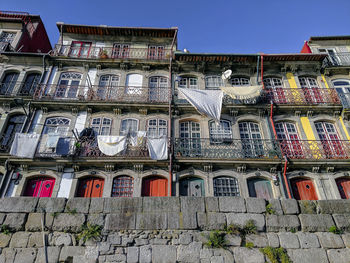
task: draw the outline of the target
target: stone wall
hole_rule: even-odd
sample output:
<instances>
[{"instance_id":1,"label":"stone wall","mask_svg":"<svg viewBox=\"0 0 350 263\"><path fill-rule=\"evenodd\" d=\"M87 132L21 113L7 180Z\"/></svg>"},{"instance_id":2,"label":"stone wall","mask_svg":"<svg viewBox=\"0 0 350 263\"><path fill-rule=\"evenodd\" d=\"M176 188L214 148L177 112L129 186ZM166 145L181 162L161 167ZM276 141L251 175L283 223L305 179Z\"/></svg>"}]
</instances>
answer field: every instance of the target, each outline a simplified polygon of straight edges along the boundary
<instances>
[{"instance_id":1,"label":"stone wall","mask_svg":"<svg viewBox=\"0 0 350 263\"><path fill-rule=\"evenodd\" d=\"M21 197L0 199L0 245L1 249L0 262L45 262L43 236L46 240L48 256L48 262L245 262L263 263L267 260L258 248L268 247L284 247L293 262L334 262L339 263L350 262L350 200L312 201L299 201L288 199L266 201L262 199L225 197L217 198L213 197L199 198L186 197L138 198L76 198L72 199L56 198L30 198ZM204 245L211 230L221 229L226 225L233 224L242 226L249 220L253 220L259 233L246 235L244 243L240 235L226 235L226 248L208 248ZM82 241L77 238L83 226L88 223L102 226L102 235L96 240ZM333 225L344 232L340 234L329 233L329 230ZM244 246L249 242L252 248ZM266 206L269 202L268 213L266 211ZM42 223L45 229L42 233Z\"/></svg>"}]
</instances>

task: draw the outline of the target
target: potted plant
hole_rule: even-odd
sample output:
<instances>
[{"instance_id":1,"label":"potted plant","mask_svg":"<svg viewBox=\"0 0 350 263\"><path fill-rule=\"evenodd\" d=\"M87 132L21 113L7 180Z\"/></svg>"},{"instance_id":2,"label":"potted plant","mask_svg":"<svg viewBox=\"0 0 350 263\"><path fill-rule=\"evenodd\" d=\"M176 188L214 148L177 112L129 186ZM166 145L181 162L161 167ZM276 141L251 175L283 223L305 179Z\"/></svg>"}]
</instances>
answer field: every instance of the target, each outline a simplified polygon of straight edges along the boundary
<instances>
[{"instance_id":1,"label":"potted plant","mask_svg":"<svg viewBox=\"0 0 350 263\"><path fill-rule=\"evenodd\" d=\"M103 59L107 59L108 57L108 55L107 50L103 50L101 55L100 58Z\"/></svg>"}]
</instances>

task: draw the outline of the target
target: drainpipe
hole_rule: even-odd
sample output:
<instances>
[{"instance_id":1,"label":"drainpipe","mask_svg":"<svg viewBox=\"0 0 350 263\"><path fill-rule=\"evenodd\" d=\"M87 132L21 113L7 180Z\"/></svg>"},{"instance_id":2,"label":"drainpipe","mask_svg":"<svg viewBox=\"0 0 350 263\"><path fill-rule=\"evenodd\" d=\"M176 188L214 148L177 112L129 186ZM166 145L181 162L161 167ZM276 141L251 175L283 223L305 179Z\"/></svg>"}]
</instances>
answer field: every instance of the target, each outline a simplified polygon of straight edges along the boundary
<instances>
[{"instance_id":1,"label":"drainpipe","mask_svg":"<svg viewBox=\"0 0 350 263\"><path fill-rule=\"evenodd\" d=\"M168 133L169 139L168 151L169 153L169 174L170 184L169 195L172 196L172 186L173 184L172 179L173 153L173 149L172 144L173 140L172 133L172 91L173 93L172 86L172 82L173 84L172 77L172 67L173 53L173 49L177 36L178 28L176 28L173 39L170 52L169 67L169 81L170 85L169 96L169 109L168 107L169 115Z\"/></svg>"},{"instance_id":2,"label":"drainpipe","mask_svg":"<svg viewBox=\"0 0 350 263\"><path fill-rule=\"evenodd\" d=\"M264 91L265 88L263 80L263 55L264 57L263 53L260 55L261 59L261 67L260 68L261 72L260 76L261 74L261 81L263 89Z\"/></svg>"}]
</instances>

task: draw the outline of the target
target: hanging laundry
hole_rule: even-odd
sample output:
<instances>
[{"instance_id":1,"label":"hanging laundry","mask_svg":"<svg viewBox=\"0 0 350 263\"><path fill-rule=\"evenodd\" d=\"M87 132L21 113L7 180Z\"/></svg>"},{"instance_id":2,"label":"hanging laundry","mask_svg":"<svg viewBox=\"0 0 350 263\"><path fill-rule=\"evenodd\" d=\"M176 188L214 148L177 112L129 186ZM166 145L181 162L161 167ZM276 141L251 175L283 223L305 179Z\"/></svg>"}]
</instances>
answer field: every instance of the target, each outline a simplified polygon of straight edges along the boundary
<instances>
[{"instance_id":1,"label":"hanging laundry","mask_svg":"<svg viewBox=\"0 0 350 263\"><path fill-rule=\"evenodd\" d=\"M14 140L11 147L10 154L11 155L24 158L33 158L39 141L40 135L38 134L30 134L16 133L15 136Z\"/></svg>"},{"instance_id":2,"label":"hanging laundry","mask_svg":"<svg viewBox=\"0 0 350 263\"><path fill-rule=\"evenodd\" d=\"M146 136L146 131L139 131L132 133L132 134L130 138L131 145L135 147L136 146L142 146L143 143Z\"/></svg>"},{"instance_id":3,"label":"hanging laundry","mask_svg":"<svg viewBox=\"0 0 350 263\"><path fill-rule=\"evenodd\" d=\"M63 137L59 138L56 148L56 154L63 156L69 155L71 152L73 141L71 138L67 137Z\"/></svg>"},{"instance_id":4,"label":"hanging laundry","mask_svg":"<svg viewBox=\"0 0 350 263\"><path fill-rule=\"evenodd\" d=\"M126 146L126 136L106 136L98 135L97 138L99 150L104 154L108 156L113 156L125 150Z\"/></svg>"},{"instance_id":5,"label":"hanging laundry","mask_svg":"<svg viewBox=\"0 0 350 263\"><path fill-rule=\"evenodd\" d=\"M202 114L212 118L218 123L220 119L222 104L223 92L220 90L206 90L192 89L178 88L179 91L193 107L195 107L198 112Z\"/></svg>"},{"instance_id":6,"label":"hanging laundry","mask_svg":"<svg viewBox=\"0 0 350 263\"><path fill-rule=\"evenodd\" d=\"M255 86L239 86L225 87L221 87L221 90L226 94L230 96L231 98L241 100L250 99L254 99L260 96L262 91L262 85L259 85Z\"/></svg>"},{"instance_id":7,"label":"hanging laundry","mask_svg":"<svg viewBox=\"0 0 350 263\"><path fill-rule=\"evenodd\" d=\"M57 146L58 141L60 137L60 135L59 134L51 133L53 134L48 134L47 136L46 147L49 148L56 148Z\"/></svg>"},{"instance_id":8,"label":"hanging laundry","mask_svg":"<svg viewBox=\"0 0 350 263\"><path fill-rule=\"evenodd\" d=\"M158 160L165 160L169 157L168 156L167 137L164 137L160 138L148 138L147 142L149 154L151 158L151 159Z\"/></svg>"}]
</instances>

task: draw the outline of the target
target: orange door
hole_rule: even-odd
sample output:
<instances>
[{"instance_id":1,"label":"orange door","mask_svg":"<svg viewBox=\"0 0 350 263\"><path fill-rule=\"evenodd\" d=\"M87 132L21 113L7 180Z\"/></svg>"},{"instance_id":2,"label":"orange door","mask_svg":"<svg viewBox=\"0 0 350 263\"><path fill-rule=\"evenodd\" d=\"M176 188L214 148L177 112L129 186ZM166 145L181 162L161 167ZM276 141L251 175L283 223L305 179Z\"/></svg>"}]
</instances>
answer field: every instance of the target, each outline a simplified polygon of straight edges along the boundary
<instances>
[{"instance_id":1,"label":"orange door","mask_svg":"<svg viewBox=\"0 0 350 263\"><path fill-rule=\"evenodd\" d=\"M318 200L315 188L311 180L309 179L295 179L291 181L291 184L294 198L298 200Z\"/></svg>"},{"instance_id":2,"label":"orange door","mask_svg":"<svg viewBox=\"0 0 350 263\"><path fill-rule=\"evenodd\" d=\"M350 199L350 179L346 178L340 178L336 180L337 185L342 199Z\"/></svg>"},{"instance_id":3,"label":"orange door","mask_svg":"<svg viewBox=\"0 0 350 263\"><path fill-rule=\"evenodd\" d=\"M151 177L143 179L142 192L142 196L167 196L167 186L168 180L164 178L159 177L155 176L157 177Z\"/></svg>"},{"instance_id":4,"label":"orange door","mask_svg":"<svg viewBox=\"0 0 350 263\"><path fill-rule=\"evenodd\" d=\"M104 180L105 179L97 178L93 178L89 177L91 178L86 178L79 180L79 184L77 193L77 197L101 197L103 192Z\"/></svg>"}]
</instances>

